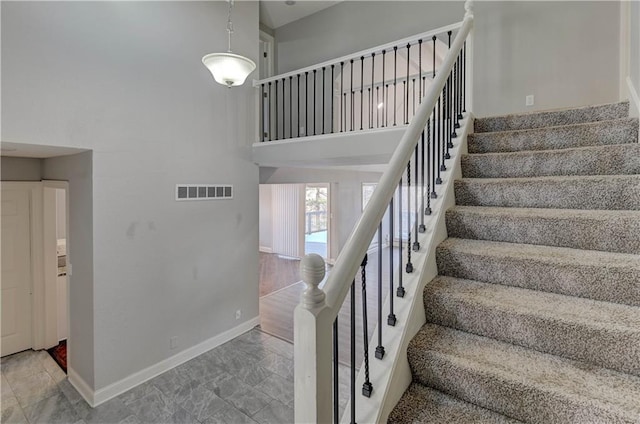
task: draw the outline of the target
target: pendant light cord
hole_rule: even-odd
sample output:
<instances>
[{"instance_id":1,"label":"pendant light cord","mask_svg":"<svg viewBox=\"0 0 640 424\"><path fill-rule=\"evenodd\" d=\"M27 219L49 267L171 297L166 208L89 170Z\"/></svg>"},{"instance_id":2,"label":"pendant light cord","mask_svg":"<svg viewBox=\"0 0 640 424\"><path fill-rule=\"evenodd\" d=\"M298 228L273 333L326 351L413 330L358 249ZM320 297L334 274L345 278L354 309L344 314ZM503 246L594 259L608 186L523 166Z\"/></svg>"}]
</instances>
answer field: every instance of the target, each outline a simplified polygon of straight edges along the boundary
<instances>
[{"instance_id":1,"label":"pendant light cord","mask_svg":"<svg viewBox=\"0 0 640 424\"><path fill-rule=\"evenodd\" d=\"M228 31L228 52L232 52L231 47L231 34L234 32L233 25L231 17L233 4L234 0L228 0L229 5L228 12L227 33Z\"/></svg>"}]
</instances>

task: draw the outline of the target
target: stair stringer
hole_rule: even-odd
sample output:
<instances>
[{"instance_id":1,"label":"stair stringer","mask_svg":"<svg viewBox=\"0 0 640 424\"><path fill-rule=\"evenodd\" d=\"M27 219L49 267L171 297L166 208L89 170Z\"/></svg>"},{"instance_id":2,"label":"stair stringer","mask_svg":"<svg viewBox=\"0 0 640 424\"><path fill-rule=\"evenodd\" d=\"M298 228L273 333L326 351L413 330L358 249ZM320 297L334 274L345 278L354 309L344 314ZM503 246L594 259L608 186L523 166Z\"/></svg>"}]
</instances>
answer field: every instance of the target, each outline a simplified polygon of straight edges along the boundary
<instances>
[{"instance_id":1,"label":"stair stringer","mask_svg":"<svg viewBox=\"0 0 640 424\"><path fill-rule=\"evenodd\" d=\"M423 299L423 292L426 284L437 276L436 247L448 237L446 226L446 211L455 205L454 181L461 178L461 157L467 153L467 135L473 131L474 117L469 112L462 122L458 137L453 140L455 147L449 151L452 159L447 170L441 174L443 182L437 199L431 201L432 215L425 219L426 232L419 234L420 251L411 253L415 272L403 275L405 291L404 298L394 297L394 312L397 318L396 327L388 327L385 321L389 313L389 298L383 303L383 323L386 327L383 332L383 341L385 348L385 356L381 361L375 358L378 327L371 333L369 347L370 379L375 385L370 398L363 397L359 390L365 381L364 366L361 366L356 381L356 423L376 423L387 422L389 415L413 380L407 356L407 346L426 322L426 318ZM350 423L350 404L348 403L340 423Z\"/></svg>"}]
</instances>

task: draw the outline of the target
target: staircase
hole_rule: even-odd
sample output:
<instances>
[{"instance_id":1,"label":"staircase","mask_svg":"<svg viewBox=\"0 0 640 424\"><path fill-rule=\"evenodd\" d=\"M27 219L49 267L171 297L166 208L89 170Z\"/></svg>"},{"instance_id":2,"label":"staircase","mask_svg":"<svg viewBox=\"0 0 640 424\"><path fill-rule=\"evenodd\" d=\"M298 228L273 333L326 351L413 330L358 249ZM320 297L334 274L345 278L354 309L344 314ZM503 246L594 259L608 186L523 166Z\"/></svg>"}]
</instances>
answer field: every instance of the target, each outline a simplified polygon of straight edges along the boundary
<instances>
[{"instance_id":1,"label":"staircase","mask_svg":"<svg viewBox=\"0 0 640 424\"><path fill-rule=\"evenodd\" d=\"M478 119L475 123L475 133L468 138L469 154L462 158L463 179L455 182L456 206L447 212L448 238L436 249L439 276L425 286L424 301L427 322L410 343L407 352L414 380L388 418L390 423L415 423L640 423L640 150L637 119L629 118L627 102L585 108Z\"/></svg>"}]
</instances>

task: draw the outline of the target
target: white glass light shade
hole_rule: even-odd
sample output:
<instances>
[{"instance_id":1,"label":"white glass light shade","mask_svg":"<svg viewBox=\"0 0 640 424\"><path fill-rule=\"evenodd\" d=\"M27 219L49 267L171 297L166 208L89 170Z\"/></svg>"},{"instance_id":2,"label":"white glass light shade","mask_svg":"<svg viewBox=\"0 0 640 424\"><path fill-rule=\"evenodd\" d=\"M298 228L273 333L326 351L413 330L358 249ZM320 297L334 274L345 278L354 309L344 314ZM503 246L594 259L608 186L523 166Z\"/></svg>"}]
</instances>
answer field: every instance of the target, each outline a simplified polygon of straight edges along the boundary
<instances>
[{"instance_id":1,"label":"white glass light shade","mask_svg":"<svg viewBox=\"0 0 640 424\"><path fill-rule=\"evenodd\" d=\"M202 59L203 64L210 70L216 82L229 87L241 85L244 83L248 75L255 70L256 64L251 60L242 56L231 53L215 53L204 56Z\"/></svg>"}]
</instances>

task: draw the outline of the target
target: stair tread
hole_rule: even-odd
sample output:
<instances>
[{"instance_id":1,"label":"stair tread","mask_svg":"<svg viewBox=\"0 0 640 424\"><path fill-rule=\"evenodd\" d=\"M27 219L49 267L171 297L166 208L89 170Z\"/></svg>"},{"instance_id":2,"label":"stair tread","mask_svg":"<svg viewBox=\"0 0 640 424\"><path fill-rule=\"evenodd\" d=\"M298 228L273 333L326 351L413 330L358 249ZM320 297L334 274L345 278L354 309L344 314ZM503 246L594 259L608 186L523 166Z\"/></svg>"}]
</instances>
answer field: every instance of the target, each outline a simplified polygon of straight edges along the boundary
<instances>
[{"instance_id":1,"label":"stair tread","mask_svg":"<svg viewBox=\"0 0 640 424\"><path fill-rule=\"evenodd\" d=\"M640 270L640 257L633 254L569 248L493 241L456 238L451 237L443 241L437 248L455 250L480 256L508 257L540 261L552 264L563 265L569 263L574 265L608 267L626 267Z\"/></svg>"},{"instance_id":2,"label":"stair tread","mask_svg":"<svg viewBox=\"0 0 640 424\"><path fill-rule=\"evenodd\" d=\"M481 206L474 206L456 205L447 212L456 212L468 214L485 215L509 215L515 217L531 218L568 219L574 219L586 218L592 220L607 220L618 217L634 219L640 220L640 211L632 210L610 210L568 209L546 208L527 208L505 207Z\"/></svg>"},{"instance_id":3,"label":"stair tread","mask_svg":"<svg viewBox=\"0 0 640 424\"><path fill-rule=\"evenodd\" d=\"M533 290L523 288L507 286L445 276L438 276L428 284L426 290L430 293L438 292L439 295L446 295L468 303L473 303L485 307L509 312L515 315L534 315L539 317L591 327L601 330L607 330L632 333L640 336L640 308L631 306Z\"/></svg>"},{"instance_id":4,"label":"stair tread","mask_svg":"<svg viewBox=\"0 0 640 424\"><path fill-rule=\"evenodd\" d=\"M623 118L550 127L474 133L468 135L468 148L470 153L524 151L558 149L581 146L598 145L629 144L638 142L638 118Z\"/></svg>"},{"instance_id":5,"label":"stair tread","mask_svg":"<svg viewBox=\"0 0 640 424\"><path fill-rule=\"evenodd\" d=\"M610 181L620 185L620 181L625 181L640 184L640 174L633 174L629 175L559 175L528 177L489 178L463 178L456 180L467 184L492 184L496 185L517 183L518 184L530 182L534 183L559 182L568 182L570 183L583 181L588 182Z\"/></svg>"},{"instance_id":6,"label":"stair tread","mask_svg":"<svg viewBox=\"0 0 640 424\"><path fill-rule=\"evenodd\" d=\"M585 128L594 126L605 125L609 123L634 122L638 120L638 118L632 117L620 117L622 118L609 119L596 121L582 122L559 125L553 125L542 127L519 129L496 131L490 131L468 134L474 137L478 136L482 137L496 135L494 134L517 135L528 133L538 133L550 130L560 129L569 127L574 128ZM479 118L480 119L503 118L511 116L512 117L526 116L529 114L535 115L541 112L531 112L529 113L520 115L504 115L495 117ZM548 111L549 112L559 112L571 110L572 109L562 109L564 110Z\"/></svg>"},{"instance_id":7,"label":"stair tread","mask_svg":"<svg viewBox=\"0 0 640 424\"><path fill-rule=\"evenodd\" d=\"M528 388L533 391L579 404L587 404L591 407L625 417L631 422L635 422L640 415L640 378L525 348L441 326L426 323L409 345L408 354L415 374L419 375L423 372L429 373L429 367L438 366L428 360L425 355L441 359L453 367L465 369L477 375L481 375L508 387ZM440 367L438 372L449 372Z\"/></svg>"},{"instance_id":8,"label":"stair tread","mask_svg":"<svg viewBox=\"0 0 640 424\"><path fill-rule=\"evenodd\" d=\"M625 101L605 104L550 110L538 111L515 114L509 114L476 119L474 124L475 132L483 132L547 127L568 125L578 123L601 121L616 119L628 116L629 106L629 102Z\"/></svg>"},{"instance_id":9,"label":"stair tread","mask_svg":"<svg viewBox=\"0 0 640 424\"><path fill-rule=\"evenodd\" d=\"M463 401L436 390L417 383L412 383L407 390L389 417L389 423L435 423L484 424L519 423L519 422L494 412Z\"/></svg>"},{"instance_id":10,"label":"stair tread","mask_svg":"<svg viewBox=\"0 0 640 424\"><path fill-rule=\"evenodd\" d=\"M508 152L469 153L461 156L464 158L506 158L517 158L525 156L535 157L549 155L566 155L575 152L605 152L614 149L624 149L627 151L631 149L635 150L640 149L640 144L636 143L625 143L621 144L598 145L590 146L584 146L570 147L558 149L528 150L523 150Z\"/></svg>"}]
</instances>

